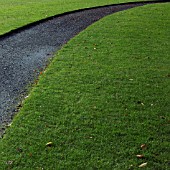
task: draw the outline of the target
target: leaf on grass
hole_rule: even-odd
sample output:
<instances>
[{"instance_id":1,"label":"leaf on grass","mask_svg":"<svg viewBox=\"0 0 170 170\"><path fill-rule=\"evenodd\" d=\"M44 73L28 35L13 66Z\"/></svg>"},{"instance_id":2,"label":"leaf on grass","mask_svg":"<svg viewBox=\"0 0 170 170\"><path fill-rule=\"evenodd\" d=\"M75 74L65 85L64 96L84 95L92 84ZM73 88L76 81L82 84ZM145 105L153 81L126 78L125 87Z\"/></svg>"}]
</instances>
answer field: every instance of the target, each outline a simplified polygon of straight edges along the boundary
<instances>
[{"instance_id":1,"label":"leaf on grass","mask_svg":"<svg viewBox=\"0 0 170 170\"><path fill-rule=\"evenodd\" d=\"M142 150L146 149L147 145L146 147L146 144L142 144L141 147Z\"/></svg>"},{"instance_id":2,"label":"leaf on grass","mask_svg":"<svg viewBox=\"0 0 170 170\"><path fill-rule=\"evenodd\" d=\"M144 155L139 155L141 154L135 156L138 158L144 158Z\"/></svg>"},{"instance_id":3,"label":"leaf on grass","mask_svg":"<svg viewBox=\"0 0 170 170\"><path fill-rule=\"evenodd\" d=\"M141 168L147 166L147 162L146 163L142 163L142 164L138 166Z\"/></svg>"},{"instance_id":4,"label":"leaf on grass","mask_svg":"<svg viewBox=\"0 0 170 170\"><path fill-rule=\"evenodd\" d=\"M25 99L29 97L29 95L24 97L26 98Z\"/></svg>"},{"instance_id":5,"label":"leaf on grass","mask_svg":"<svg viewBox=\"0 0 170 170\"><path fill-rule=\"evenodd\" d=\"M52 142L48 142L46 145L46 146L50 147L54 144Z\"/></svg>"},{"instance_id":6,"label":"leaf on grass","mask_svg":"<svg viewBox=\"0 0 170 170\"><path fill-rule=\"evenodd\" d=\"M10 160L11 161L7 161L6 164L8 165L12 165L14 161Z\"/></svg>"},{"instance_id":7,"label":"leaf on grass","mask_svg":"<svg viewBox=\"0 0 170 170\"><path fill-rule=\"evenodd\" d=\"M5 126L8 127L9 127L13 124L11 123L10 123Z\"/></svg>"}]
</instances>

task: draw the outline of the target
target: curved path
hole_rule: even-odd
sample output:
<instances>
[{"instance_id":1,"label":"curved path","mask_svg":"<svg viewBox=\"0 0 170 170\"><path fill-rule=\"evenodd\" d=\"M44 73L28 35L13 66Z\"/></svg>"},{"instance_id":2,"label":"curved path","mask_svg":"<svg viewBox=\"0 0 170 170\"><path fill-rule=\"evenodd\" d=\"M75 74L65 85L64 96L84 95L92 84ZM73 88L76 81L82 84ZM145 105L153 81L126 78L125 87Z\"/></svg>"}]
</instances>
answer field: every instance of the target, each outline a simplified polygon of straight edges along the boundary
<instances>
[{"instance_id":1,"label":"curved path","mask_svg":"<svg viewBox=\"0 0 170 170\"><path fill-rule=\"evenodd\" d=\"M17 110L17 106L20 101L24 98L26 90L29 84L33 83L35 79L38 75L45 67L48 62L48 59L53 56L51 55L55 52L64 44L81 31L83 30L91 24L105 16L113 13L131 8L138 6L141 6L152 2L139 3L129 3L125 4L113 5L102 7L80 10L59 15L29 25L11 32L4 35L0 36L0 129L2 130L3 124L7 124L11 121L12 117Z\"/></svg>"}]
</instances>

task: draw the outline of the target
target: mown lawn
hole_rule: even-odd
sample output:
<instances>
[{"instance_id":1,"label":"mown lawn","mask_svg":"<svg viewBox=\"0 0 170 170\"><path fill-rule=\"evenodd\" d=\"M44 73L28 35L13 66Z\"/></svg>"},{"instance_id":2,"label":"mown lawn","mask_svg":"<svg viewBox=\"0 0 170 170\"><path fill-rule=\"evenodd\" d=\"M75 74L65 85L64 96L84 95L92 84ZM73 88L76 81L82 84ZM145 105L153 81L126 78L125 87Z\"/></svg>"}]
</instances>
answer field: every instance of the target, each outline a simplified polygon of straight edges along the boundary
<instances>
[{"instance_id":1,"label":"mown lawn","mask_svg":"<svg viewBox=\"0 0 170 170\"><path fill-rule=\"evenodd\" d=\"M170 4L157 4L132 9L109 16L94 24L74 38L60 50L46 71L40 75L39 82L33 89L20 112L15 118L11 126L7 131L5 136L0 142L0 156L1 160L0 165L2 169L70 169L112 169L116 170L137 169L143 162L146 170L165 170L169 168L169 122L170 118L169 113L170 107L169 103L170 99L170 61L169 57L170 51L169 45L170 34L169 29L170 23L169 18ZM135 156L140 154L142 158Z\"/></svg>"},{"instance_id":2,"label":"mown lawn","mask_svg":"<svg viewBox=\"0 0 170 170\"><path fill-rule=\"evenodd\" d=\"M46 18L53 15L61 13L78 9L91 7L94 6L104 5L118 3L134 1L140 1L138 0L0 0L0 35L27 24L39 20L43 18Z\"/></svg>"}]
</instances>

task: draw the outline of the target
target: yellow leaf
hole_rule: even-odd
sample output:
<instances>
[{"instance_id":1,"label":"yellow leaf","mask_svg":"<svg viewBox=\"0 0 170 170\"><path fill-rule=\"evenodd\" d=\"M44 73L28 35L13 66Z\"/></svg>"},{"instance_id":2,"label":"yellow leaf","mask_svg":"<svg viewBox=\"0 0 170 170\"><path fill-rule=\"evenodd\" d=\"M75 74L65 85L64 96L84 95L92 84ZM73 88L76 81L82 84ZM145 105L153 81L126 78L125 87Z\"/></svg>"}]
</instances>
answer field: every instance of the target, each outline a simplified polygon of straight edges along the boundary
<instances>
[{"instance_id":1,"label":"yellow leaf","mask_svg":"<svg viewBox=\"0 0 170 170\"><path fill-rule=\"evenodd\" d=\"M140 168L145 167L147 165L147 161L146 163L141 163L143 164L139 165Z\"/></svg>"},{"instance_id":2,"label":"yellow leaf","mask_svg":"<svg viewBox=\"0 0 170 170\"><path fill-rule=\"evenodd\" d=\"M45 145L50 147L54 144L52 142L49 142Z\"/></svg>"}]
</instances>

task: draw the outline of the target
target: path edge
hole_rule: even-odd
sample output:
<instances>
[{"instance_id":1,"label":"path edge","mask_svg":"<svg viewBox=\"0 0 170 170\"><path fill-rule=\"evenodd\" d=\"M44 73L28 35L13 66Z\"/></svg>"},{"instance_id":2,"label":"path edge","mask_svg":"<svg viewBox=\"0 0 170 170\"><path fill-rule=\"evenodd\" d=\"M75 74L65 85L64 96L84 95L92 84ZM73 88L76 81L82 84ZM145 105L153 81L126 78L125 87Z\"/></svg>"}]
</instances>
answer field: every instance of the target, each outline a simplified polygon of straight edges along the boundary
<instances>
[{"instance_id":1,"label":"path edge","mask_svg":"<svg viewBox=\"0 0 170 170\"><path fill-rule=\"evenodd\" d=\"M79 12L88 10L97 9L105 7L115 6L120 5L124 5L139 4L144 5L148 4L163 3L170 2L170 0L155 0L157 1L152 0L150 1L145 1L129 2L114 4L112 4L101 6L92 7L80 9L75 10L66 12L59 14L53 15L49 17L41 19L37 21L30 23L27 24L18 28L14 29L11 30L1 35L0 36L0 40L2 40L6 38L21 32L25 30L30 29L32 27L36 26L49 20L53 19L57 17L61 17L67 15Z\"/></svg>"}]
</instances>

